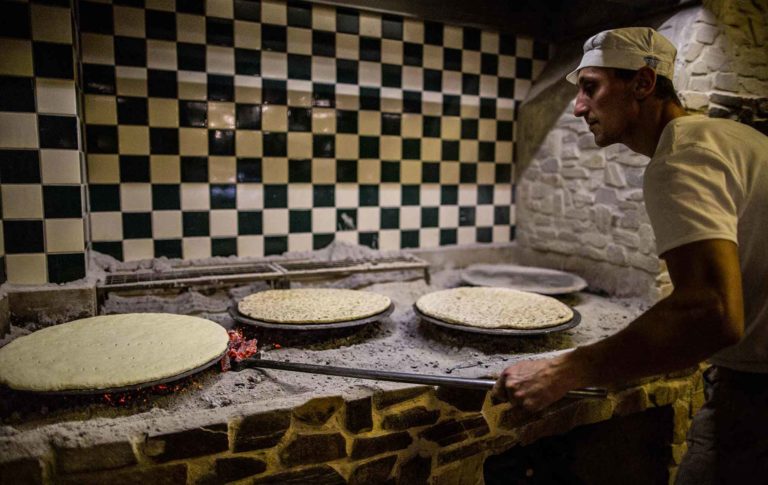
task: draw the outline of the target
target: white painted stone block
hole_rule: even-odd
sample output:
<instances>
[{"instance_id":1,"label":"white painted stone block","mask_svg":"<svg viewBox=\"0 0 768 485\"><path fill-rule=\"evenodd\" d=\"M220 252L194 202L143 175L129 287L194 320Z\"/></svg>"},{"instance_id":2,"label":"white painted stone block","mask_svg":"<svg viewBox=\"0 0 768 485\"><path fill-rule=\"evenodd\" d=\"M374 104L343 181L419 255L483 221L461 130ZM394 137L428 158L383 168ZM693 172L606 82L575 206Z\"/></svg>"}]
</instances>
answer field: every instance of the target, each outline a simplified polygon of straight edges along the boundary
<instances>
[{"instance_id":1,"label":"white painted stone block","mask_svg":"<svg viewBox=\"0 0 768 485\"><path fill-rule=\"evenodd\" d=\"M626 179L623 171L620 165L616 163L608 163L604 175L604 180L607 185L614 187L621 188L626 186Z\"/></svg>"},{"instance_id":2,"label":"white painted stone block","mask_svg":"<svg viewBox=\"0 0 768 485\"><path fill-rule=\"evenodd\" d=\"M714 74L714 88L726 91L737 92L739 88L738 75L735 73L725 73L719 72Z\"/></svg>"},{"instance_id":3,"label":"white painted stone block","mask_svg":"<svg viewBox=\"0 0 768 485\"><path fill-rule=\"evenodd\" d=\"M719 29L712 25L702 24L697 27L695 37L696 41L708 45L712 44L715 40L719 33Z\"/></svg>"}]
</instances>

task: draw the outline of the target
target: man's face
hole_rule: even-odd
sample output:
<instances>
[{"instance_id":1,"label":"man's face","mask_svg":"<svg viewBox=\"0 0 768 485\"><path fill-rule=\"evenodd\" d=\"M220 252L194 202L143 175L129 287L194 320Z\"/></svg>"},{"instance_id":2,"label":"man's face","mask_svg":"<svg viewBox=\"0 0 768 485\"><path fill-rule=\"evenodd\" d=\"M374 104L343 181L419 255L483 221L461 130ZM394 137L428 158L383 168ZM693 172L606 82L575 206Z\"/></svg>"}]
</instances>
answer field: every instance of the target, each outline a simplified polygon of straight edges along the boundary
<instances>
[{"instance_id":1,"label":"man's face","mask_svg":"<svg viewBox=\"0 0 768 485\"><path fill-rule=\"evenodd\" d=\"M632 81L625 81L617 77L612 69L595 67L585 67L580 70L578 76L578 85L579 89L575 103L574 112L575 116L584 118L595 138L595 143L602 147L623 141L636 112L637 106L632 95Z\"/></svg>"}]
</instances>

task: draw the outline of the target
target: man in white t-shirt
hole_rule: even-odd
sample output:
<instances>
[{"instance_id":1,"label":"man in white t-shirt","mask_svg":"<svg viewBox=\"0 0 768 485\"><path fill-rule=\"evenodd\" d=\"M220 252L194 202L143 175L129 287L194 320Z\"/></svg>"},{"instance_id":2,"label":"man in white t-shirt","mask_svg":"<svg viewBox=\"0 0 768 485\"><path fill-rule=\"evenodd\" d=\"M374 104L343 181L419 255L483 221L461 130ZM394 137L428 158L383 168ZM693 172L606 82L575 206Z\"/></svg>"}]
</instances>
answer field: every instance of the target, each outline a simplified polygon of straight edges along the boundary
<instances>
[{"instance_id":1,"label":"man in white t-shirt","mask_svg":"<svg viewBox=\"0 0 768 485\"><path fill-rule=\"evenodd\" d=\"M766 483L768 479L768 226L768 138L752 128L736 122L685 113L671 83L676 49L668 40L650 28L623 28L599 33L585 42L582 62L566 79L578 85L574 114L585 119L599 147L619 143L652 158L645 172L644 197L660 257L665 260L675 290L616 335L550 359L523 362L504 369L493 393L527 410L538 410L560 399L569 390L584 386L609 385L686 368L707 360L714 366L705 373L707 403L695 418L689 435L689 449L679 469L677 483L702 485L710 483Z\"/></svg>"}]
</instances>

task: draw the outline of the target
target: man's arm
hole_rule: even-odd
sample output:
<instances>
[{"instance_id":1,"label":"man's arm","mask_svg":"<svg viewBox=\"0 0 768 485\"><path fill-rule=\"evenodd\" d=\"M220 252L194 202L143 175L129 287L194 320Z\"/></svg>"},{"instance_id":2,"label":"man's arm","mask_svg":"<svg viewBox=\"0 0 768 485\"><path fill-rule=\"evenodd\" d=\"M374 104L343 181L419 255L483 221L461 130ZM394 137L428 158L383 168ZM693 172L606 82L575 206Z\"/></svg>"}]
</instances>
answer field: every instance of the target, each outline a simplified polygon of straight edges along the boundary
<instances>
[{"instance_id":1,"label":"man's arm","mask_svg":"<svg viewBox=\"0 0 768 485\"><path fill-rule=\"evenodd\" d=\"M498 398L505 398L530 410L538 410L560 399L568 390L583 386L608 385L641 377L673 371L695 365L721 349L738 342L743 333L743 309L740 267L737 244L726 240L714 239L691 243L671 250L662 255L666 262L674 287L672 294L655 305L620 332L603 340L550 359L524 362L506 368L497 382L495 393Z\"/></svg>"}]
</instances>

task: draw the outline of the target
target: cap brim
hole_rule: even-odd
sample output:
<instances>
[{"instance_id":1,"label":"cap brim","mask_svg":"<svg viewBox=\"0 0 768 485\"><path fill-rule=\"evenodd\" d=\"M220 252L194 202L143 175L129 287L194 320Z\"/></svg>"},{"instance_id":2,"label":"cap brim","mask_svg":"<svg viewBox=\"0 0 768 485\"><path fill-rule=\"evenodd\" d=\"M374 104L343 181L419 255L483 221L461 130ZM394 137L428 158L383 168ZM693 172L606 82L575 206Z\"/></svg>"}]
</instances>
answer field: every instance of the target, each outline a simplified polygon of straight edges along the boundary
<instances>
[{"instance_id":1,"label":"cap brim","mask_svg":"<svg viewBox=\"0 0 768 485\"><path fill-rule=\"evenodd\" d=\"M578 81L578 73L581 67L578 67L565 76L566 81L567 81L572 84L577 85Z\"/></svg>"}]
</instances>

